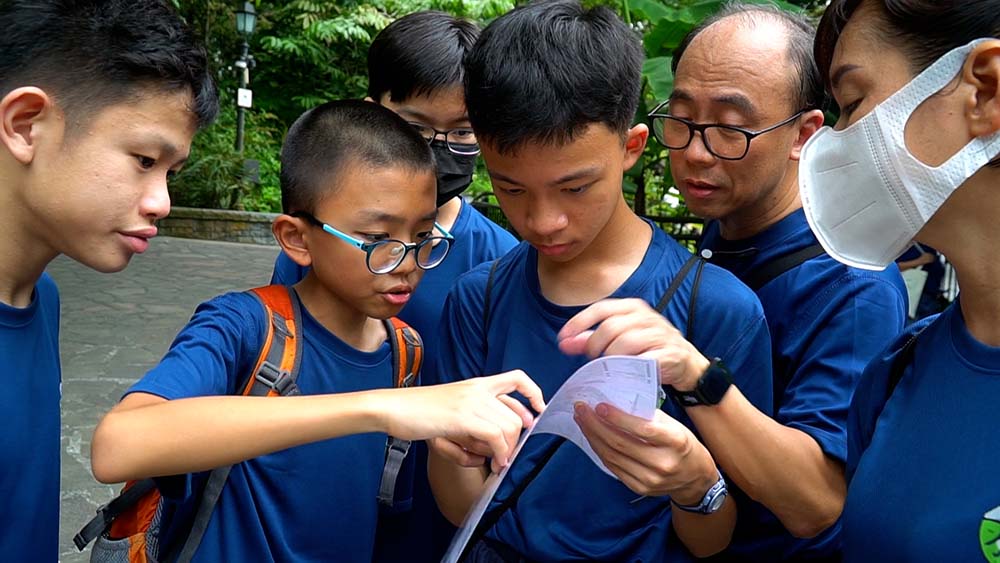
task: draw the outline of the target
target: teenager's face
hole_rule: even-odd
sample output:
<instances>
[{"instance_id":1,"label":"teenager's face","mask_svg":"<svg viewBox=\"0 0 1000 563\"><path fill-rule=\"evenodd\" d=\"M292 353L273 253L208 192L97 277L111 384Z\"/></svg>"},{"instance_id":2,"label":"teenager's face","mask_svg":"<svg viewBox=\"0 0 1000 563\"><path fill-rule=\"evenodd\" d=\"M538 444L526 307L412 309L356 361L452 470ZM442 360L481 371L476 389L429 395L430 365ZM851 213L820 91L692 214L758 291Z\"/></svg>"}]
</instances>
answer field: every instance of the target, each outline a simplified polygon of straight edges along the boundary
<instances>
[{"instance_id":1,"label":"teenager's face","mask_svg":"<svg viewBox=\"0 0 1000 563\"><path fill-rule=\"evenodd\" d=\"M417 171L401 167L372 167L361 164L350 163L330 181L336 184L333 193L318 204L313 214L318 220L362 242L373 242L384 239L394 239L409 243L415 243L434 234L436 179L432 170ZM304 234L315 275L333 299L345 310L353 310L371 318L386 318L399 314L424 273L416 264L414 252L410 251L400 265L390 273L377 275L367 269L365 252L315 226L310 226Z\"/></svg>"},{"instance_id":2,"label":"teenager's face","mask_svg":"<svg viewBox=\"0 0 1000 563\"><path fill-rule=\"evenodd\" d=\"M565 145L530 143L520 147L514 154L502 154L486 143L481 146L498 203L516 231L537 249L542 259L568 263L594 243L618 207L625 205L622 193L622 175L641 155L649 131L642 124L630 129L624 144L620 135L601 124L594 124Z\"/></svg>"},{"instance_id":3,"label":"teenager's face","mask_svg":"<svg viewBox=\"0 0 1000 563\"><path fill-rule=\"evenodd\" d=\"M49 124L27 171L27 187L23 195L29 225L38 244L48 245L54 253L62 253L100 272L112 272L124 269L133 255L145 251L151 238L156 235L155 221L167 215L170 207L167 185L168 176L179 170L188 156L191 140L196 131L196 122L189 109L190 95L186 92L173 94L149 94L138 101L111 106L102 110L75 130L60 117L58 125Z\"/></svg>"}]
</instances>

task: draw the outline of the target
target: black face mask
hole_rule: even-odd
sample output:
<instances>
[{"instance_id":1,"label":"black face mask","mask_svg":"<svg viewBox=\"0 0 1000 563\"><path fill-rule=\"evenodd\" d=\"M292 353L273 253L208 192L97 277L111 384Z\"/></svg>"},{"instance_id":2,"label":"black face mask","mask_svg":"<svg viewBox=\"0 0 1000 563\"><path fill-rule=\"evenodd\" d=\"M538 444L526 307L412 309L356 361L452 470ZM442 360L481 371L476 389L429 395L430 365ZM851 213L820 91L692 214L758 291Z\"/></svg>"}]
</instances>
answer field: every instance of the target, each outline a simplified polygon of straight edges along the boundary
<instances>
[{"instance_id":1,"label":"black face mask","mask_svg":"<svg viewBox=\"0 0 1000 563\"><path fill-rule=\"evenodd\" d=\"M439 207L464 191L471 183L476 164L477 155L462 155L456 154L449 150L446 143L442 141L434 141L430 145L436 161L437 171L437 206Z\"/></svg>"}]
</instances>

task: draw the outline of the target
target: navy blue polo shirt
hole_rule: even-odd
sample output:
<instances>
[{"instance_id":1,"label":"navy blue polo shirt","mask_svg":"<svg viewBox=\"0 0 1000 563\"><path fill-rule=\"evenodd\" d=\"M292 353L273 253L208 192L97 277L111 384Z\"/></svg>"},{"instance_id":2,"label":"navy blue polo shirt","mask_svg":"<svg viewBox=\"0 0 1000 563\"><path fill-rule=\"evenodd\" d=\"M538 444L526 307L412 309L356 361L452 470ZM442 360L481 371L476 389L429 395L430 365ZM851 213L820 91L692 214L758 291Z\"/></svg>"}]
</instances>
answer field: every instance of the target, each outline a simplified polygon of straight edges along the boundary
<instances>
[{"instance_id":1,"label":"navy blue polo shirt","mask_svg":"<svg viewBox=\"0 0 1000 563\"><path fill-rule=\"evenodd\" d=\"M806 433L816 440L826 455L845 463L847 456L847 411L857 382L865 366L905 328L907 300L905 286L895 264L881 272L865 271L841 264L824 253L775 278L757 291L771 333L775 420ZM711 261L743 279L774 259L819 243L808 226L804 213L800 208L756 236L741 240L722 239L717 221L708 223L699 247L714 251ZM774 561L797 557L805 559L827 557L839 551L839 523L812 539L794 539L771 512L756 503L746 509L742 502L737 528L729 555L755 561Z\"/></svg>"}]
</instances>

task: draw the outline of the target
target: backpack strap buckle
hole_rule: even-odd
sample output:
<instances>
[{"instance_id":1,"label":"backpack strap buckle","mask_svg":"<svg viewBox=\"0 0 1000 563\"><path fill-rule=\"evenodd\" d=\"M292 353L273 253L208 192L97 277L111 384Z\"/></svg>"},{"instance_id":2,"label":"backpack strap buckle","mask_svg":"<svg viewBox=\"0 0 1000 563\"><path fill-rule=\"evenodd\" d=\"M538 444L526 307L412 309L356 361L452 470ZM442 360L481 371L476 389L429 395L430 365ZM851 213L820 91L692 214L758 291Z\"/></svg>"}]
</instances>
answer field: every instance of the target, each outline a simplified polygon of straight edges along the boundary
<instances>
[{"instance_id":1,"label":"backpack strap buckle","mask_svg":"<svg viewBox=\"0 0 1000 563\"><path fill-rule=\"evenodd\" d=\"M387 441L386 452L386 456L378 496L378 502L383 505L388 506L393 506L397 479L401 469L404 460L410 448L411 444L410 440L405 440L390 436Z\"/></svg>"},{"instance_id":2,"label":"backpack strap buckle","mask_svg":"<svg viewBox=\"0 0 1000 563\"><path fill-rule=\"evenodd\" d=\"M279 395L286 395L288 390L295 385L295 381L290 372L290 371L281 369L268 361L264 361L254 378L261 383L273 390Z\"/></svg>"}]
</instances>

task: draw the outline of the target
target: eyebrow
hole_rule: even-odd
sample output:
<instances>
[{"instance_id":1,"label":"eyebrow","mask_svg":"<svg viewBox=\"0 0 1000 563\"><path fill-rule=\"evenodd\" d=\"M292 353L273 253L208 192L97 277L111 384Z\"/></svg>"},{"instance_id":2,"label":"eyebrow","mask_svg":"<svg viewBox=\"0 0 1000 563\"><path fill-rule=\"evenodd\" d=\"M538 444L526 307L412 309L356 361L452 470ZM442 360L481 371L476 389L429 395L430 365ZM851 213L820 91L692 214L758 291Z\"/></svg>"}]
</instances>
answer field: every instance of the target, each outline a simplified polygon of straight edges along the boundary
<instances>
[{"instance_id":1,"label":"eyebrow","mask_svg":"<svg viewBox=\"0 0 1000 563\"><path fill-rule=\"evenodd\" d=\"M553 181L550 185L559 186L574 182L584 178L595 176L601 172L601 167L597 166L593 166L569 173ZM524 186L521 183L500 173L489 171L491 179L503 181L502 182L517 186Z\"/></svg>"},{"instance_id":2,"label":"eyebrow","mask_svg":"<svg viewBox=\"0 0 1000 563\"><path fill-rule=\"evenodd\" d=\"M406 106L399 106L398 111L404 119L411 119L426 125L430 125L436 120L430 116ZM467 114L463 115L463 116L444 121L452 127L458 127L461 125L469 123L469 119Z\"/></svg>"},{"instance_id":3,"label":"eyebrow","mask_svg":"<svg viewBox=\"0 0 1000 563\"><path fill-rule=\"evenodd\" d=\"M858 65L852 64L844 64L837 68L831 75L831 85L833 88L837 88L844 75L850 72L862 68Z\"/></svg>"},{"instance_id":4,"label":"eyebrow","mask_svg":"<svg viewBox=\"0 0 1000 563\"><path fill-rule=\"evenodd\" d=\"M742 111L749 116L755 116L757 113L757 108L747 97L741 94L725 94L711 97L711 102L732 106ZM668 101L675 101L677 100L690 102L694 100L692 96L683 90L674 90Z\"/></svg>"},{"instance_id":5,"label":"eyebrow","mask_svg":"<svg viewBox=\"0 0 1000 563\"><path fill-rule=\"evenodd\" d=\"M387 223L396 224L405 222L405 218L376 209L366 209L359 212L360 219L365 222ZM438 213L437 208L435 210L421 217L419 221L431 221L436 220Z\"/></svg>"}]
</instances>

